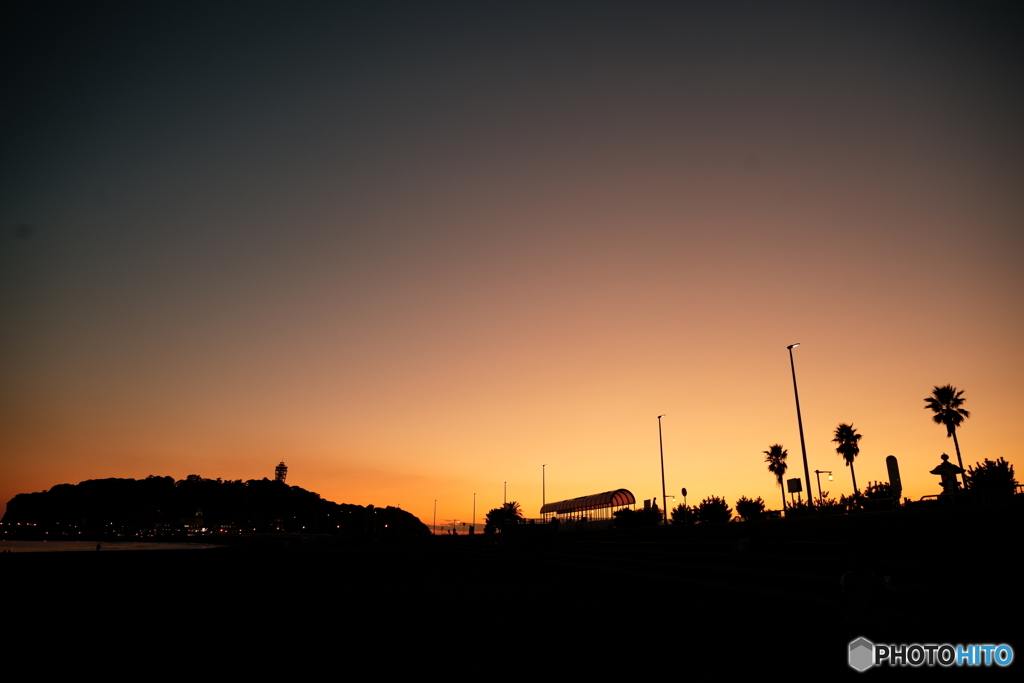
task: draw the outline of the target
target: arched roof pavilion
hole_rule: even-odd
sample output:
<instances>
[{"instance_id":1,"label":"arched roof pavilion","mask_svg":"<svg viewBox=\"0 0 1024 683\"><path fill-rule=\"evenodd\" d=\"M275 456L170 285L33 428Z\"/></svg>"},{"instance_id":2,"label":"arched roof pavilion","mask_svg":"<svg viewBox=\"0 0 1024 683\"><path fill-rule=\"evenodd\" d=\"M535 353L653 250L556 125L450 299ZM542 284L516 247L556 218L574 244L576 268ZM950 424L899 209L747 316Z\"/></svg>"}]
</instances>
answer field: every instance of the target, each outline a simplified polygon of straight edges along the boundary
<instances>
[{"instance_id":1,"label":"arched roof pavilion","mask_svg":"<svg viewBox=\"0 0 1024 683\"><path fill-rule=\"evenodd\" d=\"M610 519L613 511L636 504L636 500L632 493L624 488L546 504L541 507L541 515L546 520L550 520L552 516L557 515L561 519Z\"/></svg>"}]
</instances>

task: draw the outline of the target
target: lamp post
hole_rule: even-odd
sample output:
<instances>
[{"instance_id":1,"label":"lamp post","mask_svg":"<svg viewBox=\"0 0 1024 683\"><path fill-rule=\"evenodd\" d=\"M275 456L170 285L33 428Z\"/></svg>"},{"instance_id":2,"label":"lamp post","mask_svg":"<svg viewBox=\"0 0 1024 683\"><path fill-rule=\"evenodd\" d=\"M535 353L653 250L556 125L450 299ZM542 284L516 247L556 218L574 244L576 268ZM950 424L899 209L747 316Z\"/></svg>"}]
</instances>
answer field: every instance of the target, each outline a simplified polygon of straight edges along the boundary
<instances>
[{"instance_id":1,"label":"lamp post","mask_svg":"<svg viewBox=\"0 0 1024 683\"><path fill-rule=\"evenodd\" d=\"M802 419L799 401L795 371L795 366L792 352L793 348L800 345L798 342L787 346L790 358L797 412L803 462L805 473L805 481L807 489L810 495L811 488L809 475L810 473L808 466L804 434L802 424Z\"/></svg>"},{"instance_id":2,"label":"lamp post","mask_svg":"<svg viewBox=\"0 0 1024 683\"><path fill-rule=\"evenodd\" d=\"M435 498L434 503L433 517L432 534L436 536L436 505L437 501Z\"/></svg>"},{"instance_id":3,"label":"lamp post","mask_svg":"<svg viewBox=\"0 0 1024 683\"><path fill-rule=\"evenodd\" d=\"M815 470L819 491L819 501L822 500L822 493L820 481L820 474L825 473L829 475L827 480L831 481L834 479L831 471L827 471Z\"/></svg>"},{"instance_id":4,"label":"lamp post","mask_svg":"<svg viewBox=\"0 0 1024 683\"><path fill-rule=\"evenodd\" d=\"M478 493L474 492L473 497L473 521L472 528L475 533L476 515L476 497Z\"/></svg>"},{"instance_id":5,"label":"lamp post","mask_svg":"<svg viewBox=\"0 0 1024 683\"><path fill-rule=\"evenodd\" d=\"M546 501L546 464L542 464L542 508Z\"/></svg>"},{"instance_id":6,"label":"lamp post","mask_svg":"<svg viewBox=\"0 0 1024 683\"><path fill-rule=\"evenodd\" d=\"M667 527L667 504L665 484L663 445L662 431L661 418L667 415L658 415L659 444L661 467L661 474L663 498L663 522Z\"/></svg>"}]
</instances>

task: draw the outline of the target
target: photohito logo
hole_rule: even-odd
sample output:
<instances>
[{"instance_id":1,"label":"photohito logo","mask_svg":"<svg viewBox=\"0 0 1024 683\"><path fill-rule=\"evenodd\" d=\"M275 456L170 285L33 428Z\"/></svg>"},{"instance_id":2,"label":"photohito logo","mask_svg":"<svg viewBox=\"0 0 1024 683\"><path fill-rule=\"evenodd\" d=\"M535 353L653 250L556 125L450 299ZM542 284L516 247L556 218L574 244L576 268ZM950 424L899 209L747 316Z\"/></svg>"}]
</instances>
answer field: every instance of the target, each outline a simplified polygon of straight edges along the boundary
<instances>
[{"instance_id":1,"label":"photohito logo","mask_svg":"<svg viewBox=\"0 0 1024 683\"><path fill-rule=\"evenodd\" d=\"M944 667L959 666L1007 666L1013 662L1013 648L1005 644L984 644L962 645L940 644L875 644L865 638L861 637L849 643L848 662L851 668L862 672L873 666L940 666Z\"/></svg>"}]
</instances>

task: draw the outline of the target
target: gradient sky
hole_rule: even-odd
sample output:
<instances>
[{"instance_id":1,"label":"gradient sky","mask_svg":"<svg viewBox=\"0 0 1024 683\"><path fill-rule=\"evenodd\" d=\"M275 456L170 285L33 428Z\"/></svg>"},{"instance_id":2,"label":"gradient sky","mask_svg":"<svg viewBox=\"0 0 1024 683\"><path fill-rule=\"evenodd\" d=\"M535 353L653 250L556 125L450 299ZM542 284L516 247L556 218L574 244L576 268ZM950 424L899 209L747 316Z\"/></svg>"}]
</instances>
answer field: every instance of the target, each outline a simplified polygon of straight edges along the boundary
<instances>
[{"instance_id":1,"label":"gradient sky","mask_svg":"<svg viewBox=\"0 0 1024 683\"><path fill-rule=\"evenodd\" d=\"M761 497L776 509L781 497L762 453L777 442L789 449L792 477L803 473L787 347L794 343L810 468L834 470L833 496L851 492L850 475L830 440L839 422L852 422L862 435L857 484L887 479L884 456L899 457L907 497L938 493L938 478L927 473L953 445L923 406L935 384L962 388L971 417L958 432L965 463L1004 456L1024 479L1019 435L1024 387L1024 59L1007 5L851 3L204 3L32 3L5 10L0 212L0 498L93 478L198 475L230 479L271 477L280 459L290 466L289 481L340 503L399 505L426 521L468 520L501 503L504 484L530 517L539 514L543 463L549 502L622 487L660 500L657 415L663 414L667 487L695 502L708 495Z\"/></svg>"}]
</instances>

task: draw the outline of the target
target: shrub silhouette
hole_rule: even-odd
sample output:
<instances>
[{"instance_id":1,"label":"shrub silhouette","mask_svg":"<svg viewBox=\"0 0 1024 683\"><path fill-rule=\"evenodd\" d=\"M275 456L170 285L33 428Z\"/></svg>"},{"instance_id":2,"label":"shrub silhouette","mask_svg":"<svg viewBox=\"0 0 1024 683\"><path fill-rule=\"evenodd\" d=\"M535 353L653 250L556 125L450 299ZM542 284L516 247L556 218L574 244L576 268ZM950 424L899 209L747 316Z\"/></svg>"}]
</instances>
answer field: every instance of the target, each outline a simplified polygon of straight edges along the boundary
<instances>
[{"instance_id":1,"label":"shrub silhouette","mask_svg":"<svg viewBox=\"0 0 1024 683\"><path fill-rule=\"evenodd\" d=\"M997 461L993 461L987 458L983 461L969 467L966 476L970 490L975 492L1002 497L1003 496L1012 496L1015 492L1017 483L1014 474L1013 466L1000 457Z\"/></svg>"},{"instance_id":2,"label":"shrub silhouette","mask_svg":"<svg viewBox=\"0 0 1024 683\"><path fill-rule=\"evenodd\" d=\"M799 501L789 503L787 508L785 511L785 517L791 517L802 516L814 514L815 509L802 500L797 500Z\"/></svg>"},{"instance_id":3,"label":"shrub silhouette","mask_svg":"<svg viewBox=\"0 0 1024 683\"><path fill-rule=\"evenodd\" d=\"M673 525L692 524L695 520L696 509L695 509L683 504L679 504L670 511L670 517Z\"/></svg>"},{"instance_id":4,"label":"shrub silhouette","mask_svg":"<svg viewBox=\"0 0 1024 683\"><path fill-rule=\"evenodd\" d=\"M893 497L892 488L888 482L870 482L863 493L864 497L871 500L890 499Z\"/></svg>"},{"instance_id":5,"label":"shrub silhouette","mask_svg":"<svg viewBox=\"0 0 1024 683\"><path fill-rule=\"evenodd\" d=\"M848 498L842 499L849 510L872 510L877 511L891 509L894 503L894 497L891 485L887 482L871 482L864 490Z\"/></svg>"},{"instance_id":6,"label":"shrub silhouette","mask_svg":"<svg viewBox=\"0 0 1024 683\"><path fill-rule=\"evenodd\" d=\"M830 515L837 514L841 514L845 512L845 506L834 498L829 498L829 491L823 491L820 497L814 501L814 508L817 514Z\"/></svg>"},{"instance_id":7,"label":"shrub silhouette","mask_svg":"<svg viewBox=\"0 0 1024 683\"><path fill-rule=\"evenodd\" d=\"M657 526L661 521L661 513L660 509L656 504L649 509L632 510L627 507L612 513L615 520L614 525L618 528L640 527Z\"/></svg>"},{"instance_id":8,"label":"shrub silhouette","mask_svg":"<svg viewBox=\"0 0 1024 683\"><path fill-rule=\"evenodd\" d=\"M761 496L753 500L743 495L735 504L736 512L744 521L750 521L760 519L764 516L765 508L765 504Z\"/></svg>"},{"instance_id":9,"label":"shrub silhouette","mask_svg":"<svg viewBox=\"0 0 1024 683\"><path fill-rule=\"evenodd\" d=\"M697 519L702 523L713 523L726 522L730 521L733 511L729 508L725 499L715 496L710 496L702 501L697 510Z\"/></svg>"}]
</instances>

